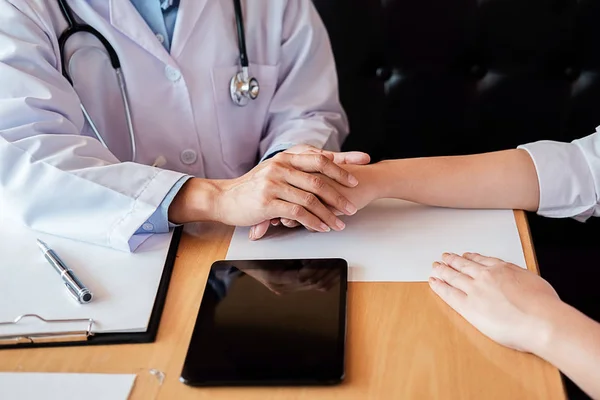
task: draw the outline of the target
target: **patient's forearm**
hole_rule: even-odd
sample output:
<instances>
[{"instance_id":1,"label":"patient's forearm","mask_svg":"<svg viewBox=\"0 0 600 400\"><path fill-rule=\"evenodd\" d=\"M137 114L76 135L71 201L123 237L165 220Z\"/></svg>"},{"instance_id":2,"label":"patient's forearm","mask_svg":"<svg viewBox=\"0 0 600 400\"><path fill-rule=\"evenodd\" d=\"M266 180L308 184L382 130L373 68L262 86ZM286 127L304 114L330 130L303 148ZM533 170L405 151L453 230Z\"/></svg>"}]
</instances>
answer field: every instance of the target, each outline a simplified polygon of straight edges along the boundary
<instances>
[{"instance_id":1,"label":"patient's forearm","mask_svg":"<svg viewBox=\"0 0 600 400\"><path fill-rule=\"evenodd\" d=\"M378 197L398 198L434 206L461 208L493 208L520 209L536 211L539 205L539 187L537 175L533 161L525 150L510 150L506 151L466 156L421 158L386 161L370 166L372 170L368 174L374 181Z\"/></svg>"},{"instance_id":2,"label":"patient's forearm","mask_svg":"<svg viewBox=\"0 0 600 400\"><path fill-rule=\"evenodd\" d=\"M547 334L543 335L536 341L537 345L533 352L557 367L583 390L594 399L600 399L600 383L598 372L600 365L600 324L599 324L565 303L561 303L561 305L554 308L552 317L549 321L549 328Z\"/></svg>"}]
</instances>

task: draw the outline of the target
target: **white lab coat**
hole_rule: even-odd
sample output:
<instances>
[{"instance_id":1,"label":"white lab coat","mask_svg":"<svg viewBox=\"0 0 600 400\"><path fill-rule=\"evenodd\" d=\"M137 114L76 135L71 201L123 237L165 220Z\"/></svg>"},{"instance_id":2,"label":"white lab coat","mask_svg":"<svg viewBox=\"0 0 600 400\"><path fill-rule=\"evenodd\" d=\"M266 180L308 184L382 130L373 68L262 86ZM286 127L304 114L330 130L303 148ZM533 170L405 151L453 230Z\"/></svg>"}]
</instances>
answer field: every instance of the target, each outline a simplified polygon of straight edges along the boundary
<instances>
[{"instance_id":1,"label":"white lab coat","mask_svg":"<svg viewBox=\"0 0 600 400\"><path fill-rule=\"evenodd\" d=\"M346 118L338 100L337 76L327 33L310 0L242 0L251 74L259 80L261 87L259 98L243 108L233 105L229 93L229 80L238 70L239 53L232 0L181 0L170 55L130 2L125 0L68 0L75 14L98 31L112 44L120 58L130 100L138 153L136 163L129 162L130 146L123 105L114 72L100 43L90 35L81 32L70 39L65 50L75 91L61 74L58 37L67 25L55 1L35 0L0 0L0 212L10 213L33 229L128 251L129 241L134 233L155 210L176 181L185 174L210 178L233 178L248 172L268 150L285 144L304 143L338 150L348 131ZM111 151L107 150L95 139L80 110L82 100ZM167 162L163 170L149 166L161 155Z\"/></svg>"},{"instance_id":2,"label":"white lab coat","mask_svg":"<svg viewBox=\"0 0 600 400\"><path fill-rule=\"evenodd\" d=\"M596 133L569 143L565 143L553 141L540 141L524 145L519 147L528 151L534 162L538 177L540 196L538 214L546 217L557 218L566 218L571 217L582 222L593 216L600 217L600 126Z\"/></svg>"}]
</instances>

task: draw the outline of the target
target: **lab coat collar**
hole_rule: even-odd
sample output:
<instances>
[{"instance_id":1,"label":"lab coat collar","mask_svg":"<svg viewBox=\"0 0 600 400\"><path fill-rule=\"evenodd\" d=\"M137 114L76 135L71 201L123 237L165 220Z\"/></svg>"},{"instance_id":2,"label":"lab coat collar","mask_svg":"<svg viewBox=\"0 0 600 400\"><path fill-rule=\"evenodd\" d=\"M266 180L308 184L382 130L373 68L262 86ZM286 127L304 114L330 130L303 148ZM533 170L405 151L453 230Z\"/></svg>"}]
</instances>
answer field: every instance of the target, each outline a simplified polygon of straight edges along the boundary
<instances>
[{"instance_id":1,"label":"lab coat collar","mask_svg":"<svg viewBox=\"0 0 600 400\"><path fill-rule=\"evenodd\" d=\"M130 1L120 0L110 0L110 21L113 26L140 46L166 64L171 64L170 55L163 46L157 39L155 35L145 21L137 11Z\"/></svg>"},{"instance_id":2,"label":"lab coat collar","mask_svg":"<svg viewBox=\"0 0 600 400\"><path fill-rule=\"evenodd\" d=\"M181 0L179 6L171 46L171 57L176 58L182 53L191 34L196 28L198 20L205 9L207 5L208 0ZM211 6L219 6L215 0L211 1ZM117 2L124 0L112 0Z\"/></svg>"}]
</instances>

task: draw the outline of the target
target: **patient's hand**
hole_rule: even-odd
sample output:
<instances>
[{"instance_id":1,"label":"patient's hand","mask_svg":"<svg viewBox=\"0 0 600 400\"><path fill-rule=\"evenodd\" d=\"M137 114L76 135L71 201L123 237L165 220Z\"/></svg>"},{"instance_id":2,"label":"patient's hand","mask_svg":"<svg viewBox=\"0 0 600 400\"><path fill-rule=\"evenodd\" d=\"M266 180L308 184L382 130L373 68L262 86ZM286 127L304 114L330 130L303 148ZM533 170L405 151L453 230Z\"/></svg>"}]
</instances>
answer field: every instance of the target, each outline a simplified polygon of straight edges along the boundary
<instances>
[{"instance_id":1,"label":"patient's hand","mask_svg":"<svg viewBox=\"0 0 600 400\"><path fill-rule=\"evenodd\" d=\"M379 197L377 185L372 165L344 165L343 168L349 171L356 177L359 182L356 187L350 188L343 186L323 175L319 175L324 181L331 185L360 210ZM297 221L282 218L264 222L254 226L250 229L249 238L252 240L257 240L263 237L267 232L270 226L282 225L290 228L294 228L300 225ZM334 209L335 215L343 215L343 213Z\"/></svg>"},{"instance_id":2,"label":"patient's hand","mask_svg":"<svg viewBox=\"0 0 600 400\"><path fill-rule=\"evenodd\" d=\"M462 256L447 253L442 256L443 262L435 262L431 275L430 286L438 296L486 336L501 344L518 350L531 352L540 345L544 338L550 337L547 330L552 328L553 321L564 321L564 316L560 316L561 302L555 290L541 277L524 269L496 258L491 258L475 253L466 253Z\"/></svg>"}]
</instances>

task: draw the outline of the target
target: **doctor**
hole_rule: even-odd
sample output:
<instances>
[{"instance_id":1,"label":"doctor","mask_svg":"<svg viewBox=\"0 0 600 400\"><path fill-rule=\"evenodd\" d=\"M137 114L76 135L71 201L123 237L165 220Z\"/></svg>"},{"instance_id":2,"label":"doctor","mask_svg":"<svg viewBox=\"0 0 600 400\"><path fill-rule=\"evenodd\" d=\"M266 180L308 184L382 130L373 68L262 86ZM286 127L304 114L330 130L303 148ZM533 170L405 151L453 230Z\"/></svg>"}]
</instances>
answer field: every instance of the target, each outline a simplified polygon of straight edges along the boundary
<instances>
[{"instance_id":1,"label":"doctor","mask_svg":"<svg viewBox=\"0 0 600 400\"><path fill-rule=\"evenodd\" d=\"M387 161L367 166L346 166L361 182L356 188L340 188L360 209L377 198L398 198L439 207L519 209L534 211L543 216L555 218L574 218L581 221L600 216L600 126L596 133L569 143L542 141L521 146L517 149L469 156L424 158ZM600 324L563 302L552 287L542 278L523 269L498 259L474 253L461 255L443 254L434 264L429 283L433 291L450 306L483 333L497 342L518 350L534 353L557 367L592 398L600 399L600 382L597 372L600 368ZM258 237L263 235L269 226L268 222L256 227ZM295 222L284 220L284 225L293 226ZM565 265L565 274L570 266Z\"/></svg>"},{"instance_id":2,"label":"doctor","mask_svg":"<svg viewBox=\"0 0 600 400\"><path fill-rule=\"evenodd\" d=\"M309 173L319 172L348 187L358 184L355 178L337 165L341 163L368 163L368 156L361 153L329 153L320 149L338 150L348 131L347 120L338 100L337 76L327 33L310 0L252 1L218 0L131 0L72 0L58 1L0 0L0 209L37 230L127 251L135 249L150 233L166 232L173 223L212 220L238 225L251 225L270 218L284 217L303 221L304 225L318 231L339 230L345 226L326 206L351 215L357 208L329 184Z\"/></svg>"}]
</instances>

